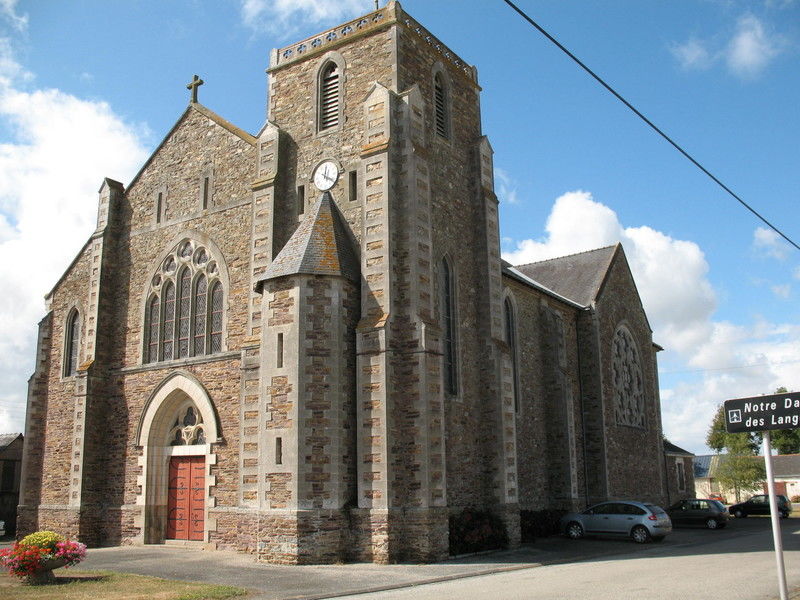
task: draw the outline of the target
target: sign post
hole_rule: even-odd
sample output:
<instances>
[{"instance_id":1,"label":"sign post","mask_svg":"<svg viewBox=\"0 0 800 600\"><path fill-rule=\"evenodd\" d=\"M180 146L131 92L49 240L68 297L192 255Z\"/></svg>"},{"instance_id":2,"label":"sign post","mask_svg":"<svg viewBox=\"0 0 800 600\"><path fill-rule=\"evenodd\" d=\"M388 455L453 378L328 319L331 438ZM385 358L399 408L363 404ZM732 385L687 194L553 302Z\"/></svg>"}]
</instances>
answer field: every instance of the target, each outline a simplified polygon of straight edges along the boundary
<instances>
[{"instance_id":1,"label":"sign post","mask_svg":"<svg viewBox=\"0 0 800 600\"><path fill-rule=\"evenodd\" d=\"M788 594L784 564L782 542L780 528L780 516L778 512L777 501L774 488L774 478L772 464L770 430L765 430L763 434L764 444L764 453L770 504L771 521L776 557L776 561L781 600L788 600Z\"/></svg>"},{"instance_id":2,"label":"sign post","mask_svg":"<svg viewBox=\"0 0 800 600\"><path fill-rule=\"evenodd\" d=\"M800 427L800 392L782 394L727 400L724 404L726 429L728 433L763 432L764 448L764 455L770 504L771 519L781 600L789 600L784 566L778 507L775 493L770 430L791 429Z\"/></svg>"}]
</instances>

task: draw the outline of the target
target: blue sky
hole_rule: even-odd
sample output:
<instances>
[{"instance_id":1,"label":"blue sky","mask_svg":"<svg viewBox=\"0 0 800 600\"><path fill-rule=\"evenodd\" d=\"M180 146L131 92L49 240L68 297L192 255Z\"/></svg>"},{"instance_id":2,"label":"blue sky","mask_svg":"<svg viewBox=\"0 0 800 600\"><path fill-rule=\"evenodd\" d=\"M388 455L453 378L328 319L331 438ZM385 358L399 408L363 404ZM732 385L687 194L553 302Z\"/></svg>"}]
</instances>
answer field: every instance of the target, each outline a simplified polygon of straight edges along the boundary
<instances>
[{"instance_id":1,"label":"blue sky","mask_svg":"<svg viewBox=\"0 0 800 600\"><path fill-rule=\"evenodd\" d=\"M516 264L622 241L662 352L659 357L664 431L671 440L689 450L705 454L704 433L717 404L728 398L773 392L780 385L800 391L800 252L781 242L499 0L405 0L402 7L480 72L484 131L494 145L504 255ZM127 183L185 108L189 93L184 86L195 72L205 80L199 101L245 130L256 132L264 121L268 52L372 9L373 0L88 1L44 2L0 0L0 286L0 322L6 334L0 342L0 431L22 430L27 379L33 370L36 323L45 313L42 299L94 228L97 189L105 175ZM800 240L796 193L800 184L800 78L800 0L718 0L569 2L518 0L519 5L725 182L796 241Z\"/></svg>"}]
</instances>

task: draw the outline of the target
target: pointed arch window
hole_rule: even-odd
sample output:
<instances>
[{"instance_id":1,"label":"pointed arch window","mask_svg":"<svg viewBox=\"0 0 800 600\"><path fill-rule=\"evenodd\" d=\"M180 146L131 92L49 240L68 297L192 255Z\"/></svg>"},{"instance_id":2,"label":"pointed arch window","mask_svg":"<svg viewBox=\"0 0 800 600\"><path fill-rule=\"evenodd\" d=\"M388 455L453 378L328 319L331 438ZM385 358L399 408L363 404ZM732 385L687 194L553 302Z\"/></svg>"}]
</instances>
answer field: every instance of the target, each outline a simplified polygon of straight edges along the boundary
<instances>
[{"instance_id":1,"label":"pointed arch window","mask_svg":"<svg viewBox=\"0 0 800 600\"><path fill-rule=\"evenodd\" d=\"M517 355L517 348L516 325L513 305L510 298L506 297L504 304L504 314L505 336L509 349L511 364L513 383L513 396L515 411L519 412L519 393L518 389L519 385Z\"/></svg>"},{"instance_id":2,"label":"pointed arch window","mask_svg":"<svg viewBox=\"0 0 800 600\"><path fill-rule=\"evenodd\" d=\"M456 331L456 323L454 289L455 289L452 267L445 257L441 263L442 314L443 344L443 382L446 393L453 395L458 394Z\"/></svg>"},{"instance_id":3,"label":"pointed arch window","mask_svg":"<svg viewBox=\"0 0 800 600\"><path fill-rule=\"evenodd\" d=\"M69 315L67 320L65 332L64 366L63 372L66 377L75 375L77 369L80 337L79 333L80 325L79 314L77 310L73 309Z\"/></svg>"},{"instance_id":4,"label":"pointed arch window","mask_svg":"<svg viewBox=\"0 0 800 600\"><path fill-rule=\"evenodd\" d=\"M145 312L145 335L143 361L149 363L217 353L223 351L224 289L219 277L218 265L206 248L191 240L185 240L169 254L151 281L151 292Z\"/></svg>"},{"instance_id":5,"label":"pointed arch window","mask_svg":"<svg viewBox=\"0 0 800 600\"><path fill-rule=\"evenodd\" d=\"M441 72L437 72L434 76L434 115L435 131L438 136L445 139L449 139L450 135L449 114L449 108L448 87Z\"/></svg>"},{"instance_id":6,"label":"pointed arch window","mask_svg":"<svg viewBox=\"0 0 800 600\"><path fill-rule=\"evenodd\" d=\"M318 112L318 126L319 132L338 127L340 119L341 91L341 68L336 62L332 61L326 63L320 72L319 85Z\"/></svg>"}]
</instances>

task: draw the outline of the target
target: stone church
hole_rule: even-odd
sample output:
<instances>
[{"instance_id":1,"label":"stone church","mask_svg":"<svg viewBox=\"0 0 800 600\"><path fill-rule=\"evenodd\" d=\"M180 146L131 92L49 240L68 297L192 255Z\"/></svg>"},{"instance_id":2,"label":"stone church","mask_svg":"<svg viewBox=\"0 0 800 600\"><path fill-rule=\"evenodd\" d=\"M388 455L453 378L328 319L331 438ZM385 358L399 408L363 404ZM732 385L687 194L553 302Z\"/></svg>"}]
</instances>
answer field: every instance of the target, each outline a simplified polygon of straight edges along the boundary
<instances>
[{"instance_id":1,"label":"stone church","mask_svg":"<svg viewBox=\"0 0 800 600\"><path fill-rule=\"evenodd\" d=\"M36 367L29 384L19 530L54 529L92 545L180 543L253 552L262 560L285 563L442 559L448 555L448 517L468 507L492 510L503 520L512 546L520 541L520 510L581 508L600 500L630 498L662 502L666 495L655 343L623 250L619 245L517 267L502 261L491 146L481 129L478 73L395 3L270 54L267 120L260 132L248 134L198 102L198 77L189 86L190 104L128 186L106 178L100 187L96 229L46 298L47 313L39 325Z\"/></svg>"}]
</instances>

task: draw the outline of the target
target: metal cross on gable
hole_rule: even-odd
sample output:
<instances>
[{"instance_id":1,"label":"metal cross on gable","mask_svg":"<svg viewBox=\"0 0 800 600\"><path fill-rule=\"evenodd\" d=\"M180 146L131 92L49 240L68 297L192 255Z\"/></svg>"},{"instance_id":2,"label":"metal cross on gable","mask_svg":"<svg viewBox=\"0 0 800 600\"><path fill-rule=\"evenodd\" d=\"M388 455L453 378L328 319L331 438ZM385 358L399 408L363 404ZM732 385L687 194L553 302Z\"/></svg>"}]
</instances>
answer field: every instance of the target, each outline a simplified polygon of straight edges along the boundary
<instances>
[{"instance_id":1,"label":"metal cross on gable","mask_svg":"<svg viewBox=\"0 0 800 600\"><path fill-rule=\"evenodd\" d=\"M198 90L199 86L204 84L203 80L199 78L199 76L195 74L192 81L186 85L187 89L191 90L191 96L190 103L198 103Z\"/></svg>"}]
</instances>

